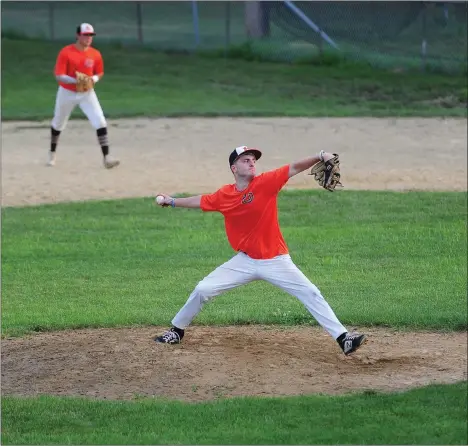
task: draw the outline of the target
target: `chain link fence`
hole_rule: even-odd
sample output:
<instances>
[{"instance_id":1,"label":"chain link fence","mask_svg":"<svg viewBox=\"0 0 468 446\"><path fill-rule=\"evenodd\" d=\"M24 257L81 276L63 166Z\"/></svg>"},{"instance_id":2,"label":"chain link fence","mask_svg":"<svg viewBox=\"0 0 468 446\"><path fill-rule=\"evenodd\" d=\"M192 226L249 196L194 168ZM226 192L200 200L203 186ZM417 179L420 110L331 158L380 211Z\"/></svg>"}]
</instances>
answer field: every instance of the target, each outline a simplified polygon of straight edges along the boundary
<instances>
[{"instance_id":1,"label":"chain link fence","mask_svg":"<svg viewBox=\"0 0 468 446\"><path fill-rule=\"evenodd\" d=\"M301 2L279 1L246 2L240 1L175 1L137 2L133 1L101 2L96 1L62 2L19 2L1 1L3 36L21 36L66 42L74 38L75 27L82 22L92 23L98 34L96 42L113 42L120 45L140 45L166 51L218 51L227 55L246 50L262 58L289 62L299 59L306 61L320 54L359 60L390 68L429 68L444 71L467 71L467 21L468 3L464 1L437 2L401 1L307 1ZM252 21L252 7L255 3L258 7Z\"/></svg>"}]
</instances>

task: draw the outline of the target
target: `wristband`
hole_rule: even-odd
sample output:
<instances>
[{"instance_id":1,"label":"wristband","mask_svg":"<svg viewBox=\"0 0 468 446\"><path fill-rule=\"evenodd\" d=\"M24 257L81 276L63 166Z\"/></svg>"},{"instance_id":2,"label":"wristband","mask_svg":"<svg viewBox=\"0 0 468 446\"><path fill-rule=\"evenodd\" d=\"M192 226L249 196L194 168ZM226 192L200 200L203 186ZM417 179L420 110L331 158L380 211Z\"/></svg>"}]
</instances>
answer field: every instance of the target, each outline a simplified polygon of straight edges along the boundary
<instances>
[{"instance_id":1,"label":"wristband","mask_svg":"<svg viewBox=\"0 0 468 446\"><path fill-rule=\"evenodd\" d=\"M56 79L60 82L62 82L68 84L75 84L77 83L77 79L67 75L56 75Z\"/></svg>"},{"instance_id":2,"label":"wristband","mask_svg":"<svg viewBox=\"0 0 468 446\"><path fill-rule=\"evenodd\" d=\"M323 154L325 153L324 150L321 150L319 154L319 158L322 162L324 161Z\"/></svg>"},{"instance_id":3,"label":"wristband","mask_svg":"<svg viewBox=\"0 0 468 446\"><path fill-rule=\"evenodd\" d=\"M175 205L175 200L173 197L171 200L171 207L173 207L174 209Z\"/></svg>"},{"instance_id":4,"label":"wristband","mask_svg":"<svg viewBox=\"0 0 468 446\"><path fill-rule=\"evenodd\" d=\"M99 81L99 77L98 75L94 75L93 77L92 75L92 79L94 83L97 83Z\"/></svg>"}]
</instances>

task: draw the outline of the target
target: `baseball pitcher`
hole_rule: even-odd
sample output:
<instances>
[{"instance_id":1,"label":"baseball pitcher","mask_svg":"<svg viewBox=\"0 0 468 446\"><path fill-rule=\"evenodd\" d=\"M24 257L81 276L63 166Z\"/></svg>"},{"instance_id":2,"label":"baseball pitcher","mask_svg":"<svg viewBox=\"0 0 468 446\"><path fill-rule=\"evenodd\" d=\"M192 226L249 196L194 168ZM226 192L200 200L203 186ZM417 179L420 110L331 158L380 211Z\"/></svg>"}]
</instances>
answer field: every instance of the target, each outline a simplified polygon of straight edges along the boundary
<instances>
[{"instance_id":1,"label":"baseball pitcher","mask_svg":"<svg viewBox=\"0 0 468 446\"><path fill-rule=\"evenodd\" d=\"M322 187L333 192L337 186L342 186L340 180L340 164L338 155L321 151L319 155L310 157L261 174L256 176L256 161L263 155L259 150L245 146L236 148L229 156L229 165L236 183L223 186L215 193L182 198L174 198L165 194L159 194L156 198L157 203L164 207L199 208L206 212L212 211L219 212L224 216L227 238L236 255L225 263L217 268L199 282L184 305L172 320L172 327L166 332L155 338L156 343L177 344L181 342L186 328L200 311L206 302L227 291L256 280L265 280L299 299L318 322L338 343L345 355L349 355L361 346L367 338L364 334L350 333L341 323L318 289L298 268L290 257L287 245L282 235L278 220L277 197L280 191L290 178L308 169Z\"/></svg>"},{"instance_id":2,"label":"baseball pitcher","mask_svg":"<svg viewBox=\"0 0 468 446\"><path fill-rule=\"evenodd\" d=\"M51 141L48 164L50 166L54 166L56 162L56 150L60 134L65 128L71 114L76 106L80 107L96 131L99 144L102 150L104 167L109 169L120 165L119 160L110 158L107 125L102 109L94 89L95 84L104 76L103 57L97 49L91 47L93 38L96 34L92 25L84 22L76 28L76 42L66 46L59 52L54 71L55 77L59 85L56 97L54 114L51 124Z\"/></svg>"}]
</instances>

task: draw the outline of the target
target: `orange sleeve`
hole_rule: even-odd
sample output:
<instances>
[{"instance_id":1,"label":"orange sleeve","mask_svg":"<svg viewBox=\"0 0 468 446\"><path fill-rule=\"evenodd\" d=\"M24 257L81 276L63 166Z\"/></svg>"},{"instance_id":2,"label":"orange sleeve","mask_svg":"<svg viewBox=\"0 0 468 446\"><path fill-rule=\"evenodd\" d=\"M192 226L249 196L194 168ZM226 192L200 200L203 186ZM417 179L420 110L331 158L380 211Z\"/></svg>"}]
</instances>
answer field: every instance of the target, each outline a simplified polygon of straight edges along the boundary
<instances>
[{"instance_id":1,"label":"orange sleeve","mask_svg":"<svg viewBox=\"0 0 468 446\"><path fill-rule=\"evenodd\" d=\"M70 75L67 71L68 65L68 58L66 49L62 49L58 54L54 70L54 74L57 76L58 75Z\"/></svg>"},{"instance_id":2,"label":"orange sleeve","mask_svg":"<svg viewBox=\"0 0 468 446\"><path fill-rule=\"evenodd\" d=\"M96 62L94 68L95 73L93 74L102 75L104 72L104 65L102 56L100 52L97 53Z\"/></svg>"},{"instance_id":3,"label":"orange sleeve","mask_svg":"<svg viewBox=\"0 0 468 446\"><path fill-rule=\"evenodd\" d=\"M289 164L276 169L266 172L262 176L262 180L264 183L266 188L273 193L278 193L281 189L287 182L289 179Z\"/></svg>"},{"instance_id":4,"label":"orange sleeve","mask_svg":"<svg viewBox=\"0 0 468 446\"><path fill-rule=\"evenodd\" d=\"M211 211L211 212L220 210L220 192L218 189L218 191L212 194L206 194L201 196L200 204L200 208L204 211L207 212Z\"/></svg>"}]
</instances>

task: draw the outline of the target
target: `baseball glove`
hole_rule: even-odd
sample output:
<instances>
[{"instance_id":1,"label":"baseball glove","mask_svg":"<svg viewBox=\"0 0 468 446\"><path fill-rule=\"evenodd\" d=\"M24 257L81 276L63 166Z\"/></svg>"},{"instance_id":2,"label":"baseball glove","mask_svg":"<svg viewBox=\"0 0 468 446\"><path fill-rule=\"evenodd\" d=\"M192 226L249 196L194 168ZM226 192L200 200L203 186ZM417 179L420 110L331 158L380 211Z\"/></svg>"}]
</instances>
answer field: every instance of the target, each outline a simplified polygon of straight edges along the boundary
<instances>
[{"instance_id":1,"label":"baseball glove","mask_svg":"<svg viewBox=\"0 0 468 446\"><path fill-rule=\"evenodd\" d=\"M76 76L77 82L76 87L76 91L79 92L86 92L90 90L94 87L94 83L91 77L81 72L76 71Z\"/></svg>"},{"instance_id":2,"label":"baseball glove","mask_svg":"<svg viewBox=\"0 0 468 446\"><path fill-rule=\"evenodd\" d=\"M333 153L334 157L327 161L320 161L313 166L312 167L309 175L313 175L315 180L322 187L327 190L331 192L335 191L335 187L343 187L340 181L340 162L338 154L334 154Z\"/></svg>"}]
</instances>

